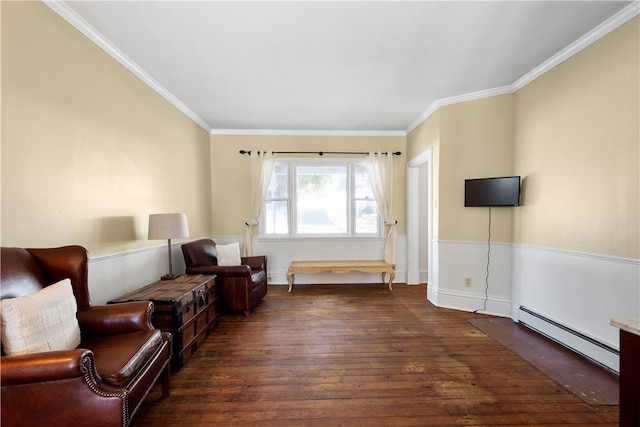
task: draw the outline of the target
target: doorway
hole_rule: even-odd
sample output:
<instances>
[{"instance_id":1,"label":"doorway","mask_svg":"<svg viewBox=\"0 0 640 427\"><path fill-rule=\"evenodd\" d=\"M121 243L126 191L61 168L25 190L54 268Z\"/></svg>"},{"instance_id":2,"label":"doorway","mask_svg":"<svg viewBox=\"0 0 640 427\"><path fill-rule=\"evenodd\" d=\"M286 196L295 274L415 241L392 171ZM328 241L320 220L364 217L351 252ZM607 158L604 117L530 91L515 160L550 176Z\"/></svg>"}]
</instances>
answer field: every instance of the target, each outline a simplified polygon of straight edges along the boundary
<instances>
[{"instance_id":1,"label":"doorway","mask_svg":"<svg viewBox=\"0 0 640 427\"><path fill-rule=\"evenodd\" d=\"M407 253L407 285L416 285L427 282L427 298L434 302L437 288L437 275L434 269L434 259L432 222L433 212L432 194L433 190L432 163L432 150L431 148L409 161L407 165L407 237L408 244Z\"/></svg>"}]
</instances>

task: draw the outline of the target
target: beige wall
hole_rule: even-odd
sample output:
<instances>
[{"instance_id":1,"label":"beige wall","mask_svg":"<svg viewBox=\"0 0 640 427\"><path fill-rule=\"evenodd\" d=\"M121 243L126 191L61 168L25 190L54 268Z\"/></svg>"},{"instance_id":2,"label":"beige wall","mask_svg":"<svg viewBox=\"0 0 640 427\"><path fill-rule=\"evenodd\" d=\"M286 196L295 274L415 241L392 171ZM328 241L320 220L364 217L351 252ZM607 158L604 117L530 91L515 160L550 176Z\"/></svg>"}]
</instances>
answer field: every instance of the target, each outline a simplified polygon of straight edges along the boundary
<instances>
[{"instance_id":1,"label":"beige wall","mask_svg":"<svg viewBox=\"0 0 640 427\"><path fill-rule=\"evenodd\" d=\"M187 212L191 236L211 235L211 205L209 135L135 76L41 2L2 2L2 246L45 247L80 243L88 248L92 256L120 252L163 243L146 240L148 213Z\"/></svg>"},{"instance_id":2,"label":"beige wall","mask_svg":"<svg viewBox=\"0 0 640 427\"><path fill-rule=\"evenodd\" d=\"M425 152L431 149L432 175L432 239L438 240L439 236L439 203L440 163L439 159L440 147L440 110L433 113L412 131L407 137L407 161L410 161Z\"/></svg>"},{"instance_id":3,"label":"beige wall","mask_svg":"<svg viewBox=\"0 0 640 427\"><path fill-rule=\"evenodd\" d=\"M147 215L156 212L181 211L188 213L192 237L243 234L243 223L249 216L249 158L238 154L238 149L311 150L400 150L404 154L396 160L396 194L393 213L400 221L398 233L405 233L405 162L433 146L434 200L434 238L442 240L483 241L486 237L486 209L462 208L464 178L518 174L523 176L523 207L493 209L492 240L634 258L640 257L639 241L639 72L638 17L513 94L442 107L406 137L286 136L210 136L41 2L2 2L2 245L49 246L76 243L86 245L94 256L159 244L146 240Z\"/></svg>"},{"instance_id":4,"label":"beige wall","mask_svg":"<svg viewBox=\"0 0 640 427\"><path fill-rule=\"evenodd\" d=\"M522 244L625 257L636 259L640 258L639 241L639 162L640 95L639 80L639 18L636 17L517 92L515 96L516 127L515 136L515 171L525 177L522 207L515 211L515 241Z\"/></svg>"},{"instance_id":5,"label":"beige wall","mask_svg":"<svg viewBox=\"0 0 640 427\"><path fill-rule=\"evenodd\" d=\"M640 154L639 17L632 20L513 94L499 96L441 107L407 137L409 159L433 146L434 186L434 238L438 240L467 241L486 241L488 216L485 208L463 208L464 178L512 175L522 175L522 206L515 208L492 208L492 240L639 259L640 255L639 176Z\"/></svg>"},{"instance_id":6,"label":"beige wall","mask_svg":"<svg viewBox=\"0 0 640 427\"><path fill-rule=\"evenodd\" d=\"M441 107L440 114L440 154L439 209L440 213L439 238L443 240L464 241L486 241L488 229L488 208L464 208L464 180L470 178L496 177L513 175L513 96L509 94ZM511 216L514 208L510 207L491 208L492 221L491 230L491 240L497 242L512 242L512 225Z\"/></svg>"},{"instance_id":7,"label":"beige wall","mask_svg":"<svg viewBox=\"0 0 640 427\"><path fill-rule=\"evenodd\" d=\"M250 218L250 156L238 154L238 150L309 151L401 151L403 155L394 157L394 177L395 189L393 215L398 219L397 234L405 233L405 190L406 138L401 136L395 137L337 136L245 136L212 135L211 140L212 181L213 197L213 235L242 235L244 231L244 222Z\"/></svg>"},{"instance_id":8,"label":"beige wall","mask_svg":"<svg viewBox=\"0 0 640 427\"><path fill-rule=\"evenodd\" d=\"M408 135L408 151L414 156L433 146L433 237L438 240L467 241L483 241L487 240L488 222L488 208L464 208L464 179L471 178L506 176L513 175L513 95L504 95L456 104L442 107ZM505 242L512 242L512 208L492 208L492 241Z\"/></svg>"}]
</instances>

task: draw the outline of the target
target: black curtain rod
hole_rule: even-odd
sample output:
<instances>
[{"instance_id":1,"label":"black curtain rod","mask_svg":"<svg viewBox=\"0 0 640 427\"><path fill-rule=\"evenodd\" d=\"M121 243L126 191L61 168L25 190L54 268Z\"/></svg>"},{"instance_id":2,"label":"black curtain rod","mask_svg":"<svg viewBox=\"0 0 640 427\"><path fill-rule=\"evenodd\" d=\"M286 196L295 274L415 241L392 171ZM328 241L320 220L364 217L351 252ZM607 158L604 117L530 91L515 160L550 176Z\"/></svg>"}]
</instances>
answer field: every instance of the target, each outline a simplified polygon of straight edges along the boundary
<instances>
[{"instance_id":1,"label":"black curtain rod","mask_svg":"<svg viewBox=\"0 0 640 427\"><path fill-rule=\"evenodd\" d=\"M325 151L274 151L273 154L317 154L322 157L325 154L337 154L358 155L370 155L370 152L347 152ZM251 155L251 150L248 151L244 150L239 150L239 154L246 154ZM390 154L396 155L401 155L400 151L393 152ZM381 154L388 155L388 152L384 152ZM257 152L260 154L260 151Z\"/></svg>"}]
</instances>

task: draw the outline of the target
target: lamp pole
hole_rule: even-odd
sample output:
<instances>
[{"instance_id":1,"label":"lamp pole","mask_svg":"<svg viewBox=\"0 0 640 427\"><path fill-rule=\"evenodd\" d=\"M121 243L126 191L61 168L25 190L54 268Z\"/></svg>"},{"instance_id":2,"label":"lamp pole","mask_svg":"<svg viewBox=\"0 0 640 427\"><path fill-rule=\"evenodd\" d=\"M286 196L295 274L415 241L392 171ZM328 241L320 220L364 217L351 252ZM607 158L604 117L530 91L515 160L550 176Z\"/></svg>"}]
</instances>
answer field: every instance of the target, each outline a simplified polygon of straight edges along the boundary
<instances>
[{"instance_id":1,"label":"lamp pole","mask_svg":"<svg viewBox=\"0 0 640 427\"><path fill-rule=\"evenodd\" d=\"M172 255L171 244L171 240L169 237L168 242L168 252L169 270L170 270L168 275L163 276L162 279L169 280L175 278L173 274L172 267Z\"/></svg>"}]
</instances>

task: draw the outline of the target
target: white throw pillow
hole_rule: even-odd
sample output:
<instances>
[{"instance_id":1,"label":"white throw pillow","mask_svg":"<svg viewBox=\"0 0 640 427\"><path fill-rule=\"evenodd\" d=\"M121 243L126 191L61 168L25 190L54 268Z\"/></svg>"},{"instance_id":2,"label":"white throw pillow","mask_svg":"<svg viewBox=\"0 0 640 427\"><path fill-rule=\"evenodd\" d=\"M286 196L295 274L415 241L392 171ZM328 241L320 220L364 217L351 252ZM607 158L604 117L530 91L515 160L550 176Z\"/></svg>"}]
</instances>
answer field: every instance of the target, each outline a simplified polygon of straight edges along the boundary
<instances>
[{"instance_id":1,"label":"white throw pillow","mask_svg":"<svg viewBox=\"0 0 640 427\"><path fill-rule=\"evenodd\" d=\"M70 279L64 279L59 282L32 294L21 297L0 300L0 314L1 338L3 349L6 355L16 355L59 350L70 350L78 347L80 343L80 328L76 317L77 305L73 292Z\"/></svg>"},{"instance_id":2,"label":"white throw pillow","mask_svg":"<svg viewBox=\"0 0 640 427\"><path fill-rule=\"evenodd\" d=\"M239 241L234 243L225 245L217 245L215 246L217 254L218 266L237 266L241 265L241 260L239 246Z\"/></svg>"}]
</instances>

